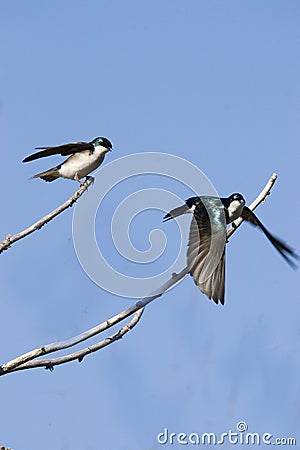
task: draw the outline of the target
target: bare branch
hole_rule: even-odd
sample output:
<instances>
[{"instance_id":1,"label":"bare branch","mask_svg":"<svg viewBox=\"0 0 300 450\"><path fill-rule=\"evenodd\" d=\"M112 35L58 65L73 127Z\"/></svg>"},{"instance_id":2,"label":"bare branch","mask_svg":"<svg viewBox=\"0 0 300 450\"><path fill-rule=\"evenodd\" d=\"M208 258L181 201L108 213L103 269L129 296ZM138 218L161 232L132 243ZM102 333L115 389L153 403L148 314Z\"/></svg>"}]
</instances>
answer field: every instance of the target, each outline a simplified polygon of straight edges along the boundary
<instances>
[{"instance_id":1,"label":"bare branch","mask_svg":"<svg viewBox=\"0 0 300 450\"><path fill-rule=\"evenodd\" d=\"M269 180L263 189L257 197L251 204L249 207L250 210L255 210L261 203L265 202L270 193L271 190L277 178L277 174L273 173ZM239 226L243 223L244 219L242 218L238 218L227 231L227 242L229 239Z\"/></svg>"},{"instance_id":2,"label":"bare branch","mask_svg":"<svg viewBox=\"0 0 300 450\"><path fill-rule=\"evenodd\" d=\"M186 266L179 274L172 274L171 278L163 285L149 296L139 301L133 306L125 310L96 326L75 337L65 341L49 344L24 354L0 366L0 376L8 373L32 368L43 367L52 370L54 366L75 360L82 361L85 356L101 349L120 339L138 323L146 306L176 284L190 272ZM111 336L104 339L95 344L73 353L63 356L51 359L36 360L36 358L71 347L105 331L133 314L135 314L133 318L119 330ZM273 174L264 188L249 208L253 210L260 204L266 200L277 178L277 174ZM231 237L244 220L239 218L235 221L233 226L228 229L227 234L227 238Z\"/></svg>"},{"instance_id":3,"label":"bare branch","mask_svg":"<svg viewBox=\"0 0 300 450\"><path fill-rule=\"evenodd\" d=\"M12 236L8 235L0 244L0 254L5 250L6 250L15 242L42 228L43 226L65 210L73 205L83 194L87 190L89 186L93 184L93 177L88 177L81 185L79 189L75 193L72 197L71 197L64 203L48 214L26 229Z\"/></svg>"},{"instance_id":4,"label":"bare branch","mask_svg":"<svg viewBox=\"0 0 300 450\"><path fill-rule=\"evenodd\" d=\"M125 334L136 325L142 314L141 310L147 305L160 296L170 288L181 280L188 272L187 267L178 274L172 274L172 277L151 295L139 301L133 306L127 309L98 325L77 336L65 341L49 344L24 354L0 366L0 376L13 371L44 366L42 367L51 368L56 365L71 361L75 359L82 360L85 355L98 350L121 338ZM33 362L29 362L41 356L71 347L92 337L108 329L135 313L137 313L131 321L115 334L94 345L80 351L58 358L50 360L40 360Z\"/></svg>"}]
</instances>

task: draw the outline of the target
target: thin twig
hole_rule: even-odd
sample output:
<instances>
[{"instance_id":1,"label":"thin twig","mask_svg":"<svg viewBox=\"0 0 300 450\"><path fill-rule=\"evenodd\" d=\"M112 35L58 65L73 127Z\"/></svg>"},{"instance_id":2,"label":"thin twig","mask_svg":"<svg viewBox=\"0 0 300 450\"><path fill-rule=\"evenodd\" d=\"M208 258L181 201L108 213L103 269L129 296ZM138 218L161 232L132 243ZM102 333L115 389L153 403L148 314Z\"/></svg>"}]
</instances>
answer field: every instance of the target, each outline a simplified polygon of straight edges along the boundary
<instances>
[{"instance_id":1,"label":"thin twig","mask_svg":"<svg viewBox=\"0 0 300 450\"><path fill-rule=\"evenodd\" d=\"M177 283L189 273L188 268L186 267L178 274L172 274L172 277L162 286L149 296L139 301L133 306L123 311L100 324L81 334L65 341L49 344L24 354L0 366L0 376L8 373L32 368L43 367L52 370L54 366L75 360L82 361L85 356L99 350L123 337L129 331L139 322L145 307L147 305L160 296ZM34 360L37 358L44 355L71 347L92 337L99 334L120 322L135 313L132 320L111 336L106 338L95 344L73 353L61 357L44 360ZM260 204L266 200L277 178L277 174L273 174L264 188L249 208L253 210ZM227 234L227 239L231 236L241 224L244 220L239 218L235 221L233 226L228 229Z\"/></svg>"},{"instance_id":2,"label":"thin twig","mask_svg":"<svg viewBox=\"0 0 300 450\"><path fill-rule=\"evenodd\" d=\"M42 367L52 371L55 366L67 363L78 359L78 362L82 362L83 358L88 355L101 349L120 339L127 333L135 327L139 321L144 311L145 307L141 307L135 314L132 319L119 330L111 336L106 338L95 344L87 347L79 351L71 353L65 356L44 360L30 361L26 363L16 367L16 368L8 371L11 372L28 369Z\"/></svg>"},{"instance_id":3,"label":"thin twig","mask_svg":"<svg viewBox=\"0 0 300 450\"><path fill-rule=\"evenodd\" d=\"M93 182L93 177L88 177L85 182L82 183L80 187L75 193L72 197L70 197L67 201L45 216L26 229L12 236L8 235L0 244L0 254L5 250L6 250L15 242L42 228L43 226L65 210L73 205L83 194Z\"/></svg>"},{"instance_id":4,"label":"thin twig","mask_svg":"<svg viewBox=\"0 0 300 450\"><path fill-rule=\"evenodd\" d=\"M52 365L61 364L75 359L82 360L85 355L92 352L89 349L93 348L93 352L117 340L116 336L119 335L121 337L131 329L130 323L126 325L114 335L105 339L99 343L70 355L65 356L51 360L41 360L30 363L29 362L41 356L71 347L92 337L110 328L133 314L138 312L154 300L159 297L171 287L180 281L188 272L187 267L178 274L172 274L172 277L151 295L139 301L133 306L112 317L104 322L77 336L65 341L49 344L26 353L0 366L0 376L13 371L42 366L48 368ZM135 316L136 324L141 316L141 312ZM126 331L121 331L126 328Z\"/></svg>"}]
</instances>

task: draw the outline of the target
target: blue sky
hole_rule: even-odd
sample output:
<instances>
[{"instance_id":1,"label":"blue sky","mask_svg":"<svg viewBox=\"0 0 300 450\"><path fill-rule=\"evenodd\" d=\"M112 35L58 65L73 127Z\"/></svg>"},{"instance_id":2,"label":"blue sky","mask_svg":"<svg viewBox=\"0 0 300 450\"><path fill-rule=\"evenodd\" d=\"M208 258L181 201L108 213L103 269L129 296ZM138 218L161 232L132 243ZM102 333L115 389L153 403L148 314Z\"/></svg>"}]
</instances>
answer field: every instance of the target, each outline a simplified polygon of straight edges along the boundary
<instances>
[{"instance_id":1,"label":"blue sky","mask_svg":"<svg viewBox=\"0 0 300 450\"><path fill-rule=\"evenodd\" d=\"M50 184L29 177L58 163L59 157L27 164L20 163L36 146L53 145L105 136L113 142L114 151L106 157L105 164L126 155L143 152L164 152L184 158L199 167L211 181L222 197L240 191L250 203L273 172L278 172L278 179L267 202L256 211L268 228L300 251L298 201L294 199L299 192L300 102L299 3L295 1L195 1L56 1L18 1L2 3L0 10L1 86L0 109L1 118L2 180L0 240L21 230L64 201L78 188L74 181L60 180ZM244 224L227 247L226 306L217 306L203 296L189 277L169 293L149 306L139 325L121 341L86 359L82 364L74 363L59 367L52 372L37 370L8 375L0 380L1 417L0 443L16 449L67 449L150 450L163 447L156 442L156 435L166 427L173 432L226 432L240 420L246 420L250 431L299 438L299 399L300 337L299 274L288 267L259 231ZM1 363L40 345L74 336L130 305L135 301L109 294L90 281L77 260L72 239L72 213L71 208L38 232L15 245L1 256ZM101 226L106 234L110 218L119 202L136 190L154 187L170 190L183 199L189 194L178 182L144 174L114 188L96 217L97 237L101 242ZM148 235L152 229L162 228L168 241L167 256L142 270L164 270L178 239L176 224L161 224L162 211L148 211L136 218L131 231L133 242L141 251L149 246ZM120 256L108 247L104 250L118 269L125 267ZM95 182L101 184L101 170Z\"/></svg>"}]
</instances>

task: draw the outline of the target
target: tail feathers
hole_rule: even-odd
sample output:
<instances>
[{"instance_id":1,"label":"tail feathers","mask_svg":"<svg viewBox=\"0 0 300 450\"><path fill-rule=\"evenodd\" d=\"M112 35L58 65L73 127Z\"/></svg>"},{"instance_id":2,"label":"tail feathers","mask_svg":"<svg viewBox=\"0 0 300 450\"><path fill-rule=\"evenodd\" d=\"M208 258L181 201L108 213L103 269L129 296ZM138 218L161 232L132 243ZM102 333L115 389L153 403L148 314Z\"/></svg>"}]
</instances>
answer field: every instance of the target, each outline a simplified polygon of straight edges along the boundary
<instances>
[{"instance_id":1,"label":"tail feathers","mask_svg":"<svg viewBox=\"0 0 300 450\"><path fill-rule=\"evenodd\" d=\"M290 247L282 241L274 236L269 232L258 218L248 207L244 207L243 210L242 217L254 226L258 226L263 232L267 238L286 261L294 270L297 268L297 264L291 259L293 258L296 260L300 260L300 256Z\"/></svg>"},{"instance_id":2,"label":"tail feathers","mask_svg":"<svg viewBox=\"0 0 300 450\"><path fill-rule=\"evenodd\" d=\"M163 221L166 221L172 219L188 212L191 209L185 204L172 210L169 213L164 216Z\"/></svg>"},{"instance_id":3,"label":"tail feathers","mask_svg":"<svg viewBox=\"0 0 300 450\"><path fill-rule=\"evenodd\" d=\"M40 178L45 181L47 182L51 182L55 180L60 177L58 169L59 169L59 167L55 167L51 169L50 169L47 171L39 173L33 176L32 178Z\"/></svg>"}]
</instances>

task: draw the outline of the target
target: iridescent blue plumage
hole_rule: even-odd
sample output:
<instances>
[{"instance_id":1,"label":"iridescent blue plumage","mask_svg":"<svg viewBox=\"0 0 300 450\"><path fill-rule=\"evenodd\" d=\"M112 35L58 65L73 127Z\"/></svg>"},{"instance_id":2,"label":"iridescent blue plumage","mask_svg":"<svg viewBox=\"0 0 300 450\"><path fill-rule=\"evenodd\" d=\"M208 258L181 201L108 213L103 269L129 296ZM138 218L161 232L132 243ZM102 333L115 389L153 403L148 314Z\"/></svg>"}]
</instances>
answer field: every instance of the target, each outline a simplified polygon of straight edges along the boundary
<instances>
[{"instance_id":1,"label":"iridescent blue plumage","mask_svg":"<svg viewBox=\"0 0 300 450\"><path fill-rule=\"evenodd\" d=\"M240 217L252 224L260 228L271 243L292 268L297 267L292 258L299 259L299 256L288 246L283 242L271 234L264 226L257 217L245 204L245 200L241 194L235 193L227 198L212 197L208 196L192 197L186 200L185 204L173 210L164 216L165 221L176 217L182 214L193 213L193 217L190 229L189 240L187 254L187 264L190 274L193 278L195 283L206 296L218 303L224 304L225 298L225 258L226 236L226 226Z\"/></svg>"}]
</instances>

